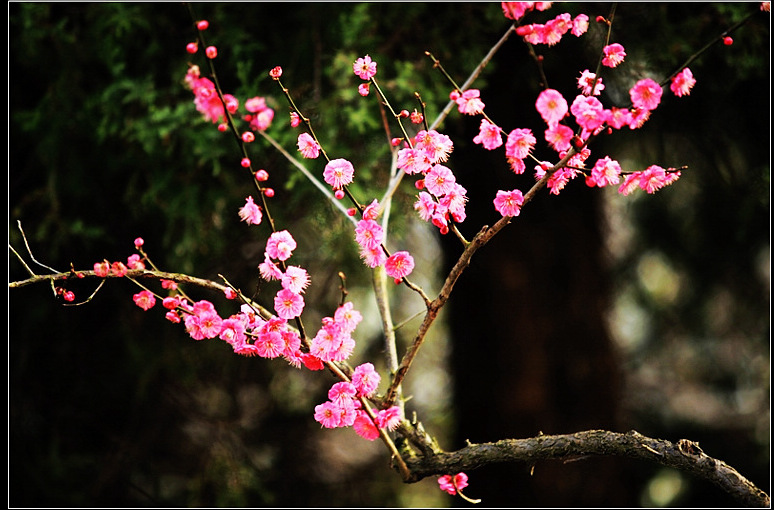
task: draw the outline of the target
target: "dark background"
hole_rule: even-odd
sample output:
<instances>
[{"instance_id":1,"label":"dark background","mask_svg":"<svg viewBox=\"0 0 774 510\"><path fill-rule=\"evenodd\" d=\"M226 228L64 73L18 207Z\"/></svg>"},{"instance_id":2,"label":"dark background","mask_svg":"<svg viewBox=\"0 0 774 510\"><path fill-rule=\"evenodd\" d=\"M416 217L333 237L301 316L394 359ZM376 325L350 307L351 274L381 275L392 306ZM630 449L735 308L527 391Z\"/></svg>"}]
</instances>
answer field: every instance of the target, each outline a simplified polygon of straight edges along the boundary
<instances>
[{"instance_id":1,"label":"dark background","mask_svg":"<svg viewBox=\"0 0 774 510\"><path fill-rule=\"evenodd\" d=\"M475 442L602 428L673 440L690 438L770 493L769 394L770 279L770 14L761 12L734 34L733 46L715 45L690 66L698 82L688 98L676 98L668 91L644 129L603 138L592 146L592 162L607 152L629 170L688 165L680 181L654 195L625 197L572 182L558 197L542 192L507 229L479 252L460 281L437 332L406 381L418 398L409 404L448 451ZM236 357L220 342L195 342L155 309L145 314L131 302L132 282L111 280L88 305L63 308L46 284L9 290L9 505L14 506L440 506L465 503L441 494L434 478L406 486L389 469L382 447L360 440L351 430L321 431L311 413L333 380L326 374L296 371L280 362ZM252 189L233 143L200 118L182 81L189 60L205 68L202 57L184 53L196 34L182 4L9 4L9 8L9 242L30 262L15 222L21 220L36 259L57 269L90 269L97 260L126 260L141 235L154 262L163 268L217 280L220 272L244 289L254 289L266 232L239 222L236 212ZM380 65L377 78L399 108L414 109L413 91L421 91L431 120L445 105L450 87L423 54L429 49L460 84L509 25L497 3L414 4L261 3L257 4L193 4L198 17L211 21L205 37L219 48L218 74L225 89L241 98L264 95L277 112L270 134L293 152L296 133L287 126L285 101L267 73L275 64L331 155L352 159L359 175L355 195L380 197L390 156L374 101L358 97L351 62L368 52ZM536 465L494 465L470 472L469 494L490 506L727 506L735 503L716 487L640 461L601 458ZM336 305L339 269L346 271L357 305L371 279L358 260L347 223L260 137L249 149L277 192L271 214L299 240L298 262L313 274L305 315L311 328ZM663 79L699 48L759 5L710 3L623 4L617 8L612 39L627 47L627 62L605 75L604 104L626 104L626 88L643 75ZM467 237L498 218L490 202L497 189L528 189L532 177L509 174L501 151L486 151L471 143L480 121L454 112L440 128L456 142L449 165L469 192L468 219L460 228ZM476 82L491 116L505 126L543 130L533 104L541 85L524 43L512 37ZM553 49L539 47L550 86L572 97L579 72L596 64L602 35L593 18L610 13L611 4L566 4L527 18L540 23L566 10L590 15L591 32L581 40L569 35ZM407 181L395 199L393 240L412 242L413 222L400 220L416 193ZM377 332L363 325L356 359L374 361L382 355ZM460 252L459 242L424 230L425 244L439 243L447 267ZM417 266L433 292L444 264ZM9 254L9 281L26 277L21 263ZM77 282L68 287L83 299L95 289L94 282ZM416 298L397 289L395 306ZM538 143L537 158L554 157ZM196 295L228 307L218 296Z\"/></svg>"}]
</instances>

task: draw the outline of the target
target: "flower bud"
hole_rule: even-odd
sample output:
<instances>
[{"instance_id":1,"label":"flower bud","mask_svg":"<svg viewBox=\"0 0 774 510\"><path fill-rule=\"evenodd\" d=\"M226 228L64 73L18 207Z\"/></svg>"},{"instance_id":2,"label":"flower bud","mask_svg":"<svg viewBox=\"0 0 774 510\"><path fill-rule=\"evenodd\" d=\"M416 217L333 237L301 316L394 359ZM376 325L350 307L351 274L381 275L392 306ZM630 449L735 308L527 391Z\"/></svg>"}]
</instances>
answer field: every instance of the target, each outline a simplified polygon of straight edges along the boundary
<instances>
[{"instance_id":1,"label":"flower bud","mask_svg":"<svg viewBox=\"0 0 774 510\"><path fill-rule=\"evenodd\" d=\"M275 66L269 73L270 77L275 80L277 80L281 77L282 73L282 68L279 66Z\"/></svg>"},{"instance_id":2,"label":"flower bud","mask_svg":"<svg viewBox=\"0 0 774 510\"><path fill-rule=\"evenodd\" d=\"M189 42L186 47L186 51L190 54L195 54L198 50L198 43L196 42Z\"/></svg>"},{"instance_id":3,"label":"flower bud","mask_svg":"<svg viewBox=\"0 0 774 510\"><path fill-rule=\"evenodd\" d=\"M206 56L210 59L215 59L217 56L217 48L214 46L208 46L205 51Z\"/></svg>"},{"instance_id":4,"label":"flower bud","mask_svg":"<svg viewBox=\"0 0 774 510\"><path fill-rule=\"evenodd\" d=\"M261 169L257 171L256 170L255 177L259 182L263 182L267 180L268 180L269 175L267 171L263 169Z\"/></svg>"},{"instance_id":5,"label":"flower bud","mask_svg":"<svg viewBox=\"0 0 774 510\"><path fill-rule=\"evenodd\" d=\"M264 188L263 192L264 194L267 198L271 198L273 197L275 193L273 189L271 188Z\"/></svg>"},{"instance_id":6,"label":"flower bud","mask_svg":"<svg viewBox=\"0 0 774 510\"><path fill-rule=\"evenodd\" d=\"M240 163L243 168L247 168L249 167L251 163L250 159L245 157L244 159L243 157Z\"/></svg>"},{"instance_id":7,"label":"flower bud","mask_svg":"<svg viewBox=\"0 0 774 510\"><path fill-rule=\"evenodd\" d=\"M197 22L197 29L201 31L203 31L207 29L209 25L207 20L201 20Z\"/></svg>"},{"instance_id":8,"label":"flower bud","mask_svg":"<svg viewBox=\"0 0 774 510\"><path fill-rule=\"evenodd\" d=\"M250 143L254 141L255 137L253 133L249 131L243 133L241 137L244 142L246 143Z\"/></svg>"}]
</instances>

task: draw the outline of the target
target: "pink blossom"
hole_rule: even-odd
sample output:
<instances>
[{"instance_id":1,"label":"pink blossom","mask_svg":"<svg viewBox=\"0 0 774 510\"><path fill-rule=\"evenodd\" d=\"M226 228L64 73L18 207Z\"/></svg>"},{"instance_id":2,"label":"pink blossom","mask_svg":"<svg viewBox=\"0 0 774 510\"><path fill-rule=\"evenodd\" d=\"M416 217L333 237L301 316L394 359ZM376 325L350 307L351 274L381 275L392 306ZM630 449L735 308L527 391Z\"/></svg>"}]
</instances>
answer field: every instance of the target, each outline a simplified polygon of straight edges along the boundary
<instances>
[{"instance_id":1,"label":"pink blossom","mask_svg":"<svg viewBox=\"0 0 774 510\"><path fill-rule=\"evenodd\" d=\"M386 428L391 431L394 431L398 426L403 418L403 416L400 407L396 406L391 406L390 408L384 409L379 411L376 417L376 424L381 428Z\"/></svg>"},{"instance_id":2,"label":"pink blossom","mask_svg":"<svg viewBox=\"0 0 774 510\"><path fill-rule=\"evenodd\" d=\"M205 338L214 338L218 336L220 332L222 324L222 320L214 310L208 310L198 314L199 320L199 329Z\"/></svg>"},{"instance_id":3,"label":"pink blossom","mask_svg":"<svg viewBox=\"0 0 774 510\"><path fill-rule=\"evenodd\" d=\"M615 129L619 129L624 126L629 124L631 117L630 111L626 108L611 107L611 108L606 114L606 123Z\"/></svg>"},{"instance_id":4,"label":"pink blossom","mask_svg":"<svg viewBox=\"0 0 774 510\"><path fill-rule=\"evenodd\" d=\"M414 204L414 208L418 213L421 219L425 221L430 221L435 211L437 203L429 193L423 191L417 196L417 200Z\"/></svg>"},{"instance_id":5,"label":"pink blossom","mask_svg":"<svg viewBox=\"0 0 774 510\"><path fill-rule=\"evenodd\" d=\"M301 358L302 362L307 369L315 371L321 370L325 367L324 363L320 359L309 353L302 353Z\"/></svg>"},{"instance_id":6,"label":"pink blossom","mask_svg":"<svg viewBox=\"0 0 774 510\"><path fill-rule=\"evenodd\" d=\"M258 356L258 348L253 344L251 344L246 342L244 343L237 344L232 347L235 353L242 356L249 357Z\"/></svg>"},{"instance_id":7,"label":"pink blossom","mask_svg":"<svg viewBox=\"0 0 774 510\"><path fill-rule=\"evenodd\" d=\"M542 43L552 46L558 43L564 34L572 28L572 20L569 13L563 13L546 23L542 35Z\"/></svg>"},{"instance_id":8,"label":"pink blossom","mask_svg":"<svg viewBox=\"0 0 774 510\"><path fill-rule=\"evenodd\" d=\"M681 97L684 95L689 95L691 89L696 82L690 69L686 67L672 79L670 86L671 91L677 96Z\"/></svg>"},{"instance_id":9,"label":"pink blossom","mask_svg":"<svg viewBox=\"0 0 774 510\"><path fill-rule=\"evenodd\" d=\"M618 189L618 193L627 196L635 190L639 188L640 176L641 172L634 172L625 177L624 181Z\"/></svg>"},{"instance_id":10,"label":"pink blossom","mask_svg":"<svg viewBox=\"0 0 774 510\"><path fill-rule=\"evenodd\" d=\"M155 297L152 292L143 289L140 293L134 294L133 299L135 304L139 307L146 311L153 307L155 305L156 301Z\"/></svg>"},{"instance_id":11,"label":"pink blossom","mask_svg":"<svg viewBox=\"0 0 774 510\"><path fill-rule=\"evenodd\" d=\"M501 6L503 11L504 16L508 19L514 20L519 20L525 13L533 8L534 2L501 2Z\"/></svg>"},{"instance_id":12,"label":"pink blossom","mask_svg":"<svg viewBox=\"0 0 774 510\"><path fill-rule=\"evenodd\" d=\"M459 491L468 486L468 477L463 471L453 476L449 475L444 475L438 478L438 482L441 489L451 495L455 495Z\"/></svg>"},{"instance_id":13,"label":"pink blossom","mask_svg":"<svg viewBox=\"0 0 774 510\"><path fill-rule=\"evenodd\" d=\"M378 429L365 411L357 410L356 417L353 426L354 429L357 434L366 439L372 441L378 438L380 434Z\"/></svg>"},{"instance_id":14,"label":"pink blossom","mask_svg":"<svg viewBox=\"0 0 774 510\"><path fill-rule=\"evenodd\" d=\"M246 329L245 324L246 321L238 316L233 316L222 321L221 330L218 337L227 342L233 346L244 342L246 338L245 333Z\"/></svg>"},{"instance_id":15,"label":"pink blossom","mask_svg":"<svg viewBox=\"0 0 774 510\"><path fill-rule=\"evenodd\" d=\"M662 167L656 165L652 165L640 173L640 183L639 181L640 188L651 194L663 187L666 180L667 175L665 171Z\"/></svg>"},{"instance_id":16,"label":"pink blossom","mask_svg":"<svg viewBox=\"0 0 774 510\"><path fill-rule=\"evenodd\" d=\"M341 399L347 400L351 400L355 398L357 391L353 384L349 382L338 382L333 385L328 392L328 397L331 401L335 401Z\"/></svg>"},{"instance_id":17,"label":"pink blossom","mask_svg":"<svg viewBox=\"0 0 774 510\"><path fill-rule=\"evenodd\" d=\"M332 402L328 401L315 407L315 412L314 417L324 428L335 428L339 426L340 420L340 413L338 407Z\"/></svg>"},{"instance_id":18,"label":"pink blossom","mask_svg":"<svg viewBox=\"0 0 774 510\"><path fill-rule=\"evenodd\" d=\"M597 80L595 74L586 69L587 70L582 71L581 75L578 79L578 87L584 95L588 96L592 95L595 96L599 95L605 88L601 78Z\"/></svg>"},{"instance_id":19,"label":"pink blossom","mask_svg":"<svg viewBox=\"0 0 774 510\"><path fill-rule=\"evenodd\" d=\"M445 208L452 216L455 222L461 223L466 219L465 205L469 199L466 197L467 190L458 183L454 183L451 190L446 195L440 199L438 210Z\"/></svg>"},{"instance_id":20,"label":"pink blossom","mask_svg":"<svg viewBox=\"0 0 774 510\"><path fill-rule=\"evenodd\" d=\"M374 249L379 248L382 242L384 234L383 228L374 220L364 219L358 222L355 229L355 239L360 246L366 249Z\"/></svg>"},{"instance_id":21,"label":"pink blossom","mask_svg":"<svg viewBox=\"0 0 774 510\"><path fill-rule=\"evenodd\" d=\"M374 199L369 205L364 208L362 214L362 218L365 219L375 220L379 217L380 208L378 200Z\"/></svg>"},{"instance_id":22,"label":"pink blossom","mask_svg":"<svg viewBox=\"0 0 774 510\"><path fill-rule=\"evenodd\" d=\"M308 274L306 270L297 266L288 266L285 272L281 277L281 281L283 288L287 289L296 294L302 294L310 282Z\"/></svg>"},{"instance_id":23,"label":"pink blossom","mask_svg":"<svg viewBox=\"0 0 774 510\"><path fill-rule=\"evenodd\" d=\"M546 184L552 194L558 195L568 182L577 175L577 170L565 167L557 170L550 176Z\"/></svg>"},{"instance_id":24,"label":"pink blossom","mask_svg":"<svg viewBox=\"0 0 774 510\"><path fill-rule=\"evenodd\" d=\"M494 202L495 209L503 216L515 217L519 215L524 199L521 191L517 189L510 191L506 191L498 190Z\"/></svg>"},{"instance_id":25,"label":"pink blossom","mask_svg":"<svg viewBox=\"0 0 774 510\"><path fill-rule=\"evenodd\" d=\"M507 159L517 159L521 160L527 157L529 153L534 147L536 140L531 130L529 129L514 129L509 133L507 138L505 151Z\"/></svg>"},{"instance_id":26,"label":"pink blossom","mask_svg":"<svg viewBox=\"0 0 774 510\"><path fill-rule=\"evenodd\" d=\"M345 186L349 185L353 180L354 170L353 165L346 159L342 158L331 160L326 166L323 173L324 181L334 189L341 189Z\"/></svg>"},{"instance_id":27,"label":"pink blossom","mask_svg":"<svg viewBox=\"0 0 774 510\"><path fill-rule=\"evenodd\" d=\"M111 268L111 272L116 276L120 277L124 276L128 273L128 269L124 263L117 261L112 263Z\"/></svg>"},{"instance_id":28,"label":"pink blossom","mask_svg":"<svg viewBox=\"0 0 774 510\"><path fill-rule=\"evenodd\" d=\"M169 297L162 298L162 306L169 310L174 310L179 306L180 302L180 298L177 296L173 296Z\"/></svg>"},{"instance_id":29,"label":"pink blossom","mask_svg":"<svg viewBox=\"0 0 774 510\"><path fill-rule=\"evenodd\" d=\"M596 97L590 96L578 95L573 102L570 108L571 113L575 116L576 122L585 130L592 131L604 124L606 117L603 105Z\"/></svg>"},{"instance_id":30,"label":"pink blossom","mask_svg":"<svg viewBox=\"0 0 774 510\"><path fill-rule=\"evenodd\" d=\"M175 323L179 323L181 321L180 317L178 313L174 311L169 311L165 314L165 318L171 322Z\"/></svg>"},{"instance_id":31,"label":"pink blossom","mask_svg":"<svg viewBox=\"0 0 774 510\"><path fill-rule=\"evenodd\" d=\"M457 180L451 170L445 166L436 163L425 176L424 180L426 189L432 194L440 198L450 191Z\"/></svg>"},{"instance_id":32,"label":"pink blossom","mask_svg":"<svg viewBox=\"0 0 774 510\"><path fill-rule=\"evenodd\" d=\"M377 63L373 61L369 55L365 55L367 56L359 58L353 63L353 72L359 77L364 80L369 80L375 76L377 69Z\"/></svg>"},{"instance_id":33,"label":"pink blossom","mask_svg":"<svg viewBox=\"0 0 774 510\"><path fill-rule=\"evenodd\" d=\"M564 117L568 111L568 105L566 101L559 92L553 89L546 89L539 94L536 103L536 108L545 122L551 127L556 126Z\"/></svg>"},{"instance_id":34,"label":"pink blossom","mask_svg":"<svg viewBox=\"0 0 774 510\"><path fill-rule=\"evenodd\" d=\"M320 147L318 143L308 133L304 132L299 135L297 143L298 149L301 154L304 158L313 159L318 158L320 151Z\"/></svg>"},{"instance_id":35,"label":"pink blossom","mask_svg":"<svg viewBox=\"0 0 774 510\"><path fill-rule=\"evenodd\" d=\"M631 130L637 129L643 125L649 119L651 111L643 108L634 108L629 111L629 120L628 125Z\"/></svg>"},{"instance_id":36,"label":"pink blossom","mask_svg":"<svg viewBox=\"0 0 774 510\"><path fill-rule=\"evenodd\" d=\"M351 355L354 350L355 346L355 342L353 338L348 334L342 334L337 348L332 351L330 361L344 361Z\"/></svg>"},{"instance_id":37,"label":"pink blossom","mask_svg":"<svg viewBox=\"0 0 774 510\"><path fill-rule=\"evenodd\" d=\"M281 280L284 275L278 266L273 262L271 260L268 254L265 254L265 260L258 267L261 275L264 280L269 281L277 280Z\"/></svg>"},{"instance_id":38,"label":"pink blossom","mask_svg":"<svg viewBox=\"0 0 774 510\"><path fill-rule=\"evenodd\" d=\"M284 351L284 342L281 333L276 331L267 331L259 334L255 340L254 344L258 355L265 358L273 359L282 355Z\"/></svg>"},{"instance_id":39,"label":"pink blossom","mask_svg":"<svg viewBox=\"0 0 774 510\"><path fill-rule=\"evenodd\" d=\"M270 108L266 108L255 114L250 122L250 127L256 131L263 131L267 129L271 124L273 120L275 114L274 110Z\"/></svg>"},{"instance_id":40,"label":"pink blossom","mask_svg":"<svg viewBox=\"0 0 774 510\"><path fill-rule=\"evenodd\" d=\"M206 338L200 327L200 320L198 316L194 315L186 315L184 323L187 333L195 340L202 340Z\"/></svg>"},{"instance_id":41,"label":"pink blossom","mask_svg":"<svg viewBox=\"0 0 774 510\"><path fill-rule=\"evenodd\" d=\"M626 53L623 46L617 42L604 47L603 50L604 56L602 60L602 64L610 68L614 68L625 60Z\"/></svg>"},{"instance_id":42,"label":"pink blossom","mask_svg":"<svg viewBox=\"0 0 774 510\"><path fill-rule=\"evenodd\" d=\"M397 167L403 170L406 174L410 175L427 172L432 167L425 152L417 148L405 148L398 151Z\"/></svg>"},{"instance_id":43,"label":"pink blossom","mask_svg":"<svg viewBox=\"0 0 774 510\"><path fill-rule=\"evenodd\" d=\"M297 112L290 112L289 116L290 118L290 126L294 128L299 126L301 122L301 118Z\"/></svg>"},{"instance_id":44,"label":"pink blossom","mask_svg":"<svg viewBox=\"0 0 774 510\"><path fill-rule=\"evenodd\" d=\"M483 145L487 150L493 150L502 145L501 129L484 118L481 121L479 134L473 138L474 143Z\"/></svg>"},{"instance_id":45,"label":"pink blossom","mask_svg":"<svg viewBox=\"0 0 774 510\"><path fill-rule=\"evenodd\" d=\"M363 363L354 369L351 381L356 388L359 396L370 397L377 389L381 379L379 374L375 370L373 364L369 363Z\"/></svg>"},{"instance_id":46,"label":"pink blossom","mask_svg":"<svg viewBox=\"0 0 774 510\"><path fill-rule=\"evenodd\" d=\"M351 399L340 399L333 402L339 413L339 427L346 427L354 425L357 415L356 405L360 405L359 402Z\"/></svg>"},{"instance_id":47,"label":"pink blossom","mask_svg":"<svg viewBox=\"0 0 774 510\"><path fill-rule=\"evenodd\" d=\"M571 33L577 37L579 37L587 32L589 24L589 17L585 14L579 14L573 19Z\"/></svg>"},{"instance_id":48,"label":"pink blossom","mask_svg":"<svg viewBox=\"0 0 774 510\"><path fill-rule=\"evenodd\" d=\"M105 260L106 261L99 262L94 264L94 271L96 276L103 277L108 277L110 270L110 266L109 262Z\"/></svg>"},{"instance_id":49,"label":"pink blossom","mask_svg":"<svg viewBox=\"0 0 774 510\"><path fill-rule=\"evenodd\" d=\"M604 158L600 159L595 163L590 176L586 178L586 184L591 187L595 186L602 187L614 184L618 184L620 179L621 168L618 162L609 158L609 156L605 156Z\"/></svg>"},{"instance_id":50,"label":"pink blossom","mask_svg":"<svg viewBox=\"0 0 774 510\"><path fill-rule=\"evenodd\" d=\"M362 320L362 315L356 310L354 308L352 302L346 302L338 307L334 314L334 319L343 332L350 333L354 331L357 326Z\"/></svg>"},{"instance_id":51,"label":"pink blossom","mask_svg":"<svg viewBox=\"0 0 774 510\"><path fill-rule=\"evenodd\" d=\"M145 269L145 265L141 258L140 254L133 254L128 257L127 262L127 268L135 270L140 270Z\"/></svg>"},{"instance_id":52,"label":"pink blossom","mask_svg":"<svg viewBox=\"0 0 774 510\"><path fill-rule=\"evenodd\" d=\"M304 301L302 296L293 292L286 288L279 291L276 296L274 302L274 308L280 318L287 319L292 319L300 316L304 306Z\"/></svg>"},{"instance_id":53,"label":"pink blossom","mask_svg":"<svg viewBox=\"0 0 774 510\"><path fill-rule=\"evenodd\" d=\"M239 215L242 221L245 221L248 225L252 224L257 225L261 223L262 219L262 212L260 206L254 203L254 200L252 196L247 196L245 205L239 209Z\"/></svg>"},{"instance_id":54,"label":"pink blossom","mask_svg":"<svg viewBox=\"0 0 774 510\"><path fill-rule=\"evenodd\" d=\"M482 113L485 106L480 97L480 91L477 89L468 89L462 93L462 94L456 101L460 113L468 115L474 115Z\"/></svg>"},{"instance_id":55,"label":"pink blossom","mask_svg":"<svg viewBox=\"0 0 774 510\"><path fill-rule=\"evenodd\" d=\"M384 252L380 246L372 248L361 247L360 256L368 267L373 268L381 266L385 263L387 257Z\"/></svg>"},{"instance_id":56,"label":"pink blossom","mask_svg":"<svg viewBox=\"0 0 774 510\"><path fill-rule=\"evenodd\" d=\"M386 274L395 279L401 279L409 275L412 271L414 267L414 258L406 251L398 251L387 258L384 265Z\"/></svg>"},{"instance_id":57,"label":"pink blossom","mask_svg":"<svg viewBox=\"0 0 774 510\"><path fill-rule=\"evenodd\" d=\"M292 252L297 246L296 242L290 233L286 230L271 233L266 245L266 254L273 259L286 260L292 255Z\"/></svg>"},{"instance_id":58,"label":"pink blossom","mask_svg":"<svg viewBox=\"0 0 774 510\"><path fill-rule=\"evenodd\" d=\"M661 86L653 80L648 77L637 82L629 91L632 103L636 108L642 109L650 111L655 109L660 102L662 91Z\"/></svg>"},{"instance_id":59,"label":"pink blossom","mask_svg":"<svg viewBox=\"0 0 774 510\"><path fill-rule=\"evenodd\" d=\"M170 290L174 290L177 289L177 284L175 281L166 279L161 279L161 284L162 288Z\"/></svg>"},{"instance_id":60,"label":"pink blossom","mask_svg":"<svg viewBox=\"0 0 774 510\"><path fill-rule=\"evenodd\" d=\"M370 91L370 82L363 82L365 83L361 83L358 87L358 92L360 95L364 97L369 95Z\"/></svg>"},{"instance_id":61,"label":"pink blossom","mask_svg":"<svg viewBox=\"0 0 774 510\"><path fill-rule=\"evenodd\" d=\"M453 149L453 142L448 136L433 130L426 131L422 129L415 137L415 148L424 152L431 164L433 164L446 161Z\"/></svg>"},{"instance_id":62,"label":"pink blossom","mask_svg":"<svg viewBox=\"0 0 774 510\"><path fill-rule=\"evenodd\" d=\"M340 329L336 327L335 323L324 324L312 339L310 346L310 352L322 361L332 361L335 352L341 347L342 337Z\"/></svg>"},{"instance_id":63,"label":"pink blossom","mask_svg":"<svg viewBox=\"0 0 774 510\"><path fill-rule=\"evenodd\" d=\"M267 108L265 98L258 96L250 98L245 101L245 108L248 112L255 113L259 112Z\"/></svg>"},{"instance_id":64,"label":"pink blossom","mask_svg":"<svg viewBox=\"0 0 774 510\"><path fill-rule=\"evenodd\" d=\"M572 129L567 126L561 124L557 124L552 127L549 127L545 132L545 140L557 151L565 151L570 149L570 141L573 135Z\"/></svg>"}]
</instances>

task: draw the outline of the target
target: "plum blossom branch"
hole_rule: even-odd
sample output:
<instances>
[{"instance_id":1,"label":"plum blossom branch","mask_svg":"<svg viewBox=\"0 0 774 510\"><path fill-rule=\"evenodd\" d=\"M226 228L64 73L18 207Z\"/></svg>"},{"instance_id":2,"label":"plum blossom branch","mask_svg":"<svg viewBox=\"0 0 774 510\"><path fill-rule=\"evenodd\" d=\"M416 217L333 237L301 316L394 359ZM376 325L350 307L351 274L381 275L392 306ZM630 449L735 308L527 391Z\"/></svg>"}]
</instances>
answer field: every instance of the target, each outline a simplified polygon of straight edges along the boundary
<instances>
[{"instance_id":1,"label":"plum blossom branch","mask_svg":"<svg viewBox=\"0 0 774 510\"><path fill-rule=\"evenodd\" d=\"M414 339L404 355L385 396L386 405L390 405L395 401L397 388L402 382L425 339L426 335L441 309L447 302L455 284L462 273L470 264L473 254L486 244L501 230L510 223L513 218L509 216L504 216L491 227L485 225L468 244L447 276L437 297L428 304L428 309ZM545 174L524 196L522 207L532 200L538 191L545 186L550 177L558 170L565 167L567 163L575 154L575 150L571 148L564 157Z\"/></svg>"},{"instance_id":2,"label":"plum blossom branch","mask_svg":"<svg viewBox=\"0 0 774 510\"><path fill-rule=\"evenodd\" d=\"M515 28L515 24L510 26L497 42L492 47L471 73L462 85L462 89L465 90L474 82L496 53L507 40ZM451 99L428 128L426 125L426 131L434 130L442 123L452 110L456 103ZM395 174L388 184L385 197L392 196L402 180L404 173L402 171ZM418 93L415 94L423 110L423 119L426 119L424 109L425 105L421 100ZM464 245L467 241L458 232L454 232L460 237ZM427 51L426 55L431 55ZM454 230L457 230L455 226Z\"/></svg>"}]
</instances>

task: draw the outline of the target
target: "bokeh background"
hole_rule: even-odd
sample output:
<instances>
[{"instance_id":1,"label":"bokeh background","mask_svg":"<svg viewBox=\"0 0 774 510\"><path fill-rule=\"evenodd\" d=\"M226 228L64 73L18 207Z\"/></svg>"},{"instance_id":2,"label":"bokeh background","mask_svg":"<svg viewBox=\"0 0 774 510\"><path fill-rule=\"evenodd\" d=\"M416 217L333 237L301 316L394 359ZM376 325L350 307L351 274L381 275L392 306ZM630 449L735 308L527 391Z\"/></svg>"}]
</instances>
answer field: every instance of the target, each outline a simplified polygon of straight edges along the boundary
<instances>
[{"instance_id":1,"label":"bokeh background","mask_svg":"<svg viewBox=\"0 0 774 510\"><path fill-rule=\"evenodd\" d=\"M558 197L542 192L515 221L475 256L406 382L408 405L447 451L475 442L602 428L698 442L707 454L728 462L770 494L770 16L758 11L725 46L717 43L690 65L698 85L682 100L665 91L662 104L643 129L601 139L592 146L593 155L609 154L627 170L688 165L679 182L655 194L624 196L572 182ZM439 492L434 478L406 486L390 468L383 447L362 440L351 430L321 430L311 415L333 381L329 375L296 370L280 362L236 357L222 341L195 342L156 309L144 313L132 303L132 282L111 280L86 306L62 307L46 284L9 290L9 506L450 506L467 504ZM182 81L190 61L204 67L203 57L184 52L196 35L186 6L172 3L10 3L9 13L9 243L26 255L16 221L21 221L36 259L59 270L91 268L96 260L126 260L138 235L159 267L215 280L223 273L245 291L257 288L266 228L240 224L237 211L252 190L234 143L199 116ZM287 125L287 105L267 70L281 64L284 81L332 156L350 158L357 170L356 196L379 198L388 176L390 155L376 100L358 96L350 64L366 53L379 63L378 79L394 106L413 110L415 90L421 92L431 120L446 106L450 86L423 53L428 49L460 84L508 27L498 3L194 3L196 16L210 20L207 41L218 46L217 70L224 89L242 99L263 95L277 113L269 134L294 153L296 132ZM569 463L495 465L470 472L469 494L490 506L734 506L718 487L652 464L624 459L591 458ZM313 275L304 318L309 329L332 312L339 297L338 271L345 271L351 298L368 319L359 327L353 364L368 360L382 367L383 348L367 271L359 261L348 222L277 151L260 138L249 147L254 164L270 172L272 215L300 241L294 260ZM664 79L698 49L760 6L755 3L622 3L616 9L612 39L626 46L627 62L605 74L605 104L627 104L627 88L642 76ZM468 237L498 217L490 203L497 189L529 188L532 177L510 174L501 153L472 144L480 120L454 113L439 128L456 142L449 165L469 192L468 219L459 228ZM543 129L533 104L541 83L525 43L512 36L476 81L491 117L507 128ZM406 181L394 198L390 242L411 249L418 261L415 279L432 295L461 250L458 242L411 218L414 187ZM549 85L571 98L579 72L595 67L604 33L592 20L589 34L579 39L569 35L551 49L539 47ZM540 23L562 12L609 15L611 3L565 4L527 18ZM395 322L409 319L424 306L416 296L397 286L392 296ZM27 276L20 262L9 254L9 282ZM96 284L86 281L70 286L79 298L89 296ZM401 348L411 339L415 318L398 330ZM221 297L187 289L228 309ZM536 157L549 160L552 151L538 145Z\"/></svg>"}]
</instances>

